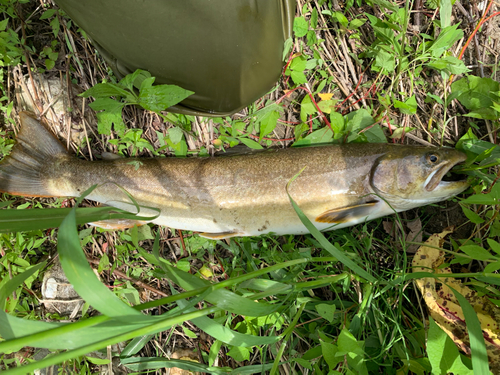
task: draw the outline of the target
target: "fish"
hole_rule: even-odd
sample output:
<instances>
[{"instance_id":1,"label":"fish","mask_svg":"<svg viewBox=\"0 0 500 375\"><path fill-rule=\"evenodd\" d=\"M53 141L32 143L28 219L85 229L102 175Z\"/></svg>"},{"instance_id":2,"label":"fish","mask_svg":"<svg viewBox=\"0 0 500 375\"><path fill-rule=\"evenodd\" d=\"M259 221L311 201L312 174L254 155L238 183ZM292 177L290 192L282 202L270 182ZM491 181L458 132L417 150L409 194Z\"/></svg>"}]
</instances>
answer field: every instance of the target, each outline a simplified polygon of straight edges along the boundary
<instances>
[{"instance_id":1,"label":"fish","mask_svg":"<svg viewBox=\"0 0 500 375\"><path fill-rule=\"evenodd\" d=\"M321 231L339 229L417 207L443 201L464 191L469 185L466 180L446 181L445 177L452 168L466 159L465 154L452 148L440 148L379 143L354 143L267 150L244 155L205 157L111 158L95 161L87 161L70 154L54 135L30 112L20 112L21 129L11 153L0 162L0 191L13 195L37 197L78 197L90 187L98 185L85 199L136 213L137 208L130 195L141 208L139 214L157 216L150 222L177 229L199 232L201 236L213 239L222 239L239 236L303 234L309 233L292 206L288 193L312 223ZM109 223L108 228L118 229L122 223Z\"/></svg>"}]
</instances>

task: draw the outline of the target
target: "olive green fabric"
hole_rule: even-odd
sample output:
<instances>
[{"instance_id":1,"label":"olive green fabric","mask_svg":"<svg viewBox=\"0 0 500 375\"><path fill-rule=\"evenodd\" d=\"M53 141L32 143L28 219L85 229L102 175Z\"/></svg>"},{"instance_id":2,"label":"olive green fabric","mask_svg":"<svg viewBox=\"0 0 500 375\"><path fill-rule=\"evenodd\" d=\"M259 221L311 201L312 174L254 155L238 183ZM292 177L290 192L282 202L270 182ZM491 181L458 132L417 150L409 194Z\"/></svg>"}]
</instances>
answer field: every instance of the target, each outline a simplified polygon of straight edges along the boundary
<instances>
[{"instance_id":1,"label":"olive green fabric","mask_svg":"<svg viewBox=\"0 0 500 375\"><path fill-rule=\"evenodd\" d=\"M295 9L295 0L91 0L55 0L58 5L90 36L95 46L104 57L117 76L121 77L140 68L148 71L157 78L156 84L175 84L196 93L170 110L187 114L220 116L236 112L266 93L278 79L283 66L282 59L284 41L290 37Z\"/></svg>"}]
</instances>

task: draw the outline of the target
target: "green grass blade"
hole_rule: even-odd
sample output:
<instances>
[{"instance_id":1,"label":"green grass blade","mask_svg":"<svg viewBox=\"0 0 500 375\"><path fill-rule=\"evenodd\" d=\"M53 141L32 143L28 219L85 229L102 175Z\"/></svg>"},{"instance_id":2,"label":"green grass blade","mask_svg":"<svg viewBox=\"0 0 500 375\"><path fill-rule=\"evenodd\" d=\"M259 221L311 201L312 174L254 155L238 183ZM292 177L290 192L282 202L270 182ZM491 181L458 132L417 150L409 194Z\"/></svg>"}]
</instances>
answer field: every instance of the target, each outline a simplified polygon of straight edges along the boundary
<instances>
[{"instance_id":1,"label":"green grass blade","mask_svg":"<svg viewBox=\"0 0 500 375\"><path fill-rule=\"evenodd\" d=\"M51 366L76 357L84 355L95 350L101 349L109 345L132 339L138 336L152 334L169 329L172 325L180 324L187 320L191 320L199 317L214 313L219 310L215 307L211 307L191 313L165 319L159 321L123 334L118 335L105 340L99 341L71 350L51 356L47 357L42 360L2 372L2 374L11 375L19 375L28 373L40 368Z\"/></svg>"},{"instance_id":2,"label":"green grass blade","mask_svg":"<svg viewBox=\"0 0 500 375\"><path fill-rule=\"evenodd\" d=\"M7 282L4 285L0 290L0 335L6 340L34 332L39 332L53 328L58 325L55 323L51 323L21 319L10 315L5 311L4 307L8 297L28 278L45 266L45 262L44 262L30 268L21 274L17 275ZM12 346L11 348L6 348L5 351L9 350L13 350Z\"/></svg>"},{"instance_id":3,"label":"green grass blade","mask_svg":"<svg viewBox=\"0 0 500 375\"><path fill-rule=\"evenodd\" d=\"M289 197L291 203L294 209L299 217L301 221L304 225L325 250L327 251L339 261L349 268L361 277L370 282L375 283L377 280L371 275L346 256L345 253L329 242L324 236L312 223L309 219L302 211L296 203L288 192L288 185L287 186L287 193ZM297 175L288 183L289 185L295 178Z\"/></svg>"},{"instance_id":4,"label":"green grass blade","mask_svg":"<svg viewBox=\"0 0 500 375\"><path fill-rule=\"evenodd\" d=\"M15 334L14 338L9 338L8 340L0 342L0 352L5 352L14 347L21 347L28 346L51 349L74 349L97 341L101 341L148 325L146 323L142 323L135 325L124 325L120 322L103 315L81 320L73 323L51 323L21 319L7 314L1 310L0 314L5 314L8 321L8 325ZM135 306L133 308L139 311L145 309L151 308L175 302L179 300L195 296L206 291L207 287L190 291ZM174 314L173 309L161 315L162 319L169 317L169 314ZM5 299L9 294L3 288L0 290ZM17 285L13 281L14 289Z\"/></svg>"},{"instance_id":5,"label":"green grass blade","mask_svg":"<svg viewBox=\"0 0 500 375\"><path fill-rule=\"evenodd\" d=\"M141 312L134 309L123 302L103 284L98 280L88 263L82 251L76 226L76 216L75 209L72 209L68 215L63 221L59 230L57 247L60 257L60 261L65 274L77 293L97 310L103 314L113 318L122 320L125 325L131 322L138 322L155 321L157 317L144 316Z\"/></svg>"},{"instance_id":6,"label":"green grass blade","mask_svg":"<svg viewBox=\"0 0 500 375\"><path fill-rule=\"evenodd\" d=\"M301 316L304 309L307 303L302 303L294 317L294 318L283 334L284 338L282 342L279 350L277 354L270 373L272 375L276 374L278 372L278 368L281 363L280 361L287 346L287 342L294 331L296 325Z\"/></svg>"},{"instance_id":7,"label":"green grass blade","mask_svg":"<svg viewBox=\"0 0 500 375\"><path fill-rule=\"evenodd\" d=\"M177 367L185 370L202 372L210 374L248 375L258 373L263 373L271 368L272 364L255 365L243 366L233 370L228 367L214 367L190 361L176 360L167 360L161 357L157 358L153 357L137 357L133 358L128 358L121 361L128 368L134 371L139 371L143 372L146 370L152 370L156 369Z\"/></svg>"},{"instance_id":8,"label":"green grass blade","mask_svg":"<svg viewBox=\"0 0 500 375\"><path fill-rule=\"evenodd\" d=\"M475 311L465 297L454 289L450 287L458 301L463 311L469 336L470 341L472 365L474 374L490 374L489 370L488 357L480 322Z\"/></svg>"},{"instance_id":9,"label":"green grass blade","mask_svg":"<svg viewBox=\"0 0 500 375\"><path fill-rule=\"evenodd\" d=\"M21 231L41 230L59 227L64 219L73 208L52 208L50 209L27 209L23 210L11 209L6 209L0 210L0 233L9 233ZM151 220L151 218L139 216L130 213L113 207L94 207L92 208L77 208L76 221L77 225L96 221L114 219Z\"/></svg>"},{"instance_id":10,"label":"green grass blade","mask_svg":"<svg viewBox=\"0 0 500 375\"><path fill-rule=\"evenodd\" d=\"M251 301L234 293L222 288L222 284L213 285L207 281L168 265L165 265L165 270L169 279L184 289L187 290L204 287L205 286L211 286L216 289L205 297L205 300L221 308L240 315L263 316L268 315L276 311L278 307L270 305L266 303Z\"/></svg>"},{"instance_id":11,"label":"green grass blade","mask_svg":"<svg viewBox=\"0 0 500 375\"><path fill-rule=\"evenodd\" d=\"M209 335L227 344L236 346L249 347L259 345L271 344L278 341L281 337L277 336L272 336L262 337L245 334L234 331L211 319L205 316L192 320L191 322L197 326L197 327ZM187 303L185 300L181 300L176 303L182 308L187 307ZM247 316L253 316L250 312Z\"/></svg>"},{"instance_id":12,"label":"green grass blade","mask_svg":"<svg viewBox=\"0 0 500 375\"><path fill-rule=\"evenodd\" d=\"M231 368L222 368L205 365L197 362L185 360L168 360L162 357L135 357L129 358L122 359L121 363L133 371L137 371L143 373L147 370L151 370L176 367L189 371L199 372L213 374L226 374L230 373Z\"/></svg>"},{"instance_id":13,"label":"green grass blade","mask_svg":"<svg viewBox=\"0 0 500 375\"><path fill-rule=\"evenodd\" d=\"M122 358L131 356L136 354L155 336L153 335L146 335L138 337L137 337L132 340L127 345L120 355Z\"/></svg>"}]
</instances>

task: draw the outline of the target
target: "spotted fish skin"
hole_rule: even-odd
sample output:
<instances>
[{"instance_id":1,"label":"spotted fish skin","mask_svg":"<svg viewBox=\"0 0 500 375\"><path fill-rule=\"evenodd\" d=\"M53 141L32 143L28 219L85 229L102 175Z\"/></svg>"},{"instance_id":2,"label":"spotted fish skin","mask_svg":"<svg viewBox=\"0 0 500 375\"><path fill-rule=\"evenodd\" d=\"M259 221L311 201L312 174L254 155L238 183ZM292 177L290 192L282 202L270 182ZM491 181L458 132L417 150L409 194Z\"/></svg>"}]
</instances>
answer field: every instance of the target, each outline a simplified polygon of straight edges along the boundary
<instances>
[{"instance_id":1,"label":"spotted fish skin","mask_svg":"<svg viewBox=\"0 0 500 375\"><path fill-rule=\"evenodd\" d=\"M323 230L339 228L446 199L463 191L469 186L465 181L445 182L441 179L454 165L465 160L465 154L453 149L405 146L384 143L332 145L302 148L272 149L250 154L201 158L124 158L89 162L70 155L54 136L31 113L21 112L21 129L11 155L0 162L0 191L22 196L58 196L76 197L93 185L99 185L86 199L135 212L135 207L123 190L127 191L142 208L141 215L162 213L152 222L174 228L201 232L204 236L215 239L271 233L282 234L302 234L308 232L291 206L286 187L293 177L300 172L299 176L290 184L288 192L318 229Z\"/></svg>"}]
</instances>

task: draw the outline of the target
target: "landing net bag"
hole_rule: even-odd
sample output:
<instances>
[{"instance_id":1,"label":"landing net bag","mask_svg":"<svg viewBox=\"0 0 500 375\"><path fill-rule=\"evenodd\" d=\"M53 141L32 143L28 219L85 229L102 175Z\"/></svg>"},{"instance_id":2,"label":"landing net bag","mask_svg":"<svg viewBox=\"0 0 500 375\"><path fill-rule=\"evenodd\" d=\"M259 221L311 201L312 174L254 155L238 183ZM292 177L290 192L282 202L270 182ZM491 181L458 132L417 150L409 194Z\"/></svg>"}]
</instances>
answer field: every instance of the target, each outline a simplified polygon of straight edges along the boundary
<instances>
[{"instance_id":1,"label":"landing net bag","mask_svg":"<svg viewBox=\"0 0 500 375\"><path fill-rule=\"evenodd\" d=\"M175 84L196 93L169 110L179 113L209 116L221 116L238 111L263 95L275 84L281 73L284 41L290 37L295 10L295 0L85 0L56 0L57 4L90 36L94 45L110 66L119 79L139 68L149 71L156 79L155 84Z\"/></svg>"}]
</instances>

